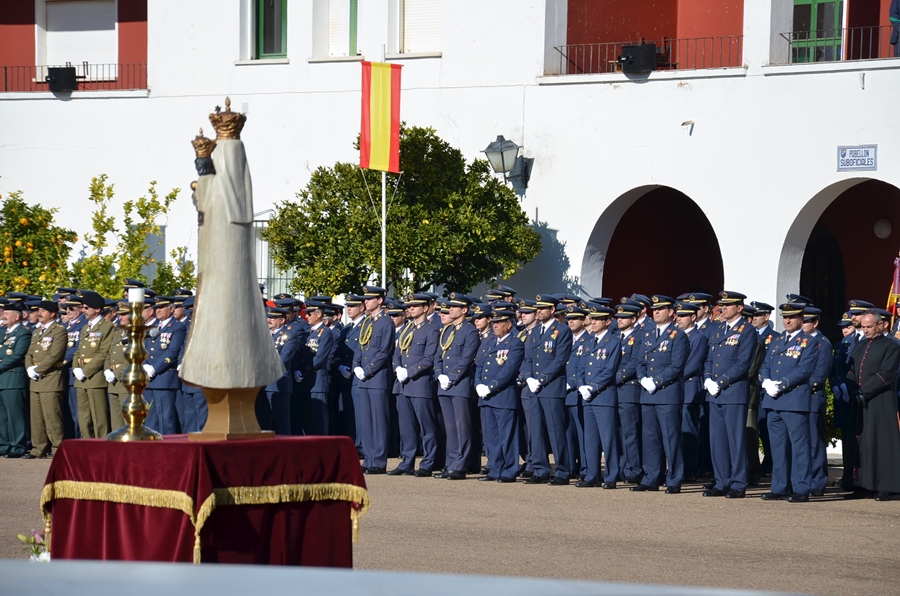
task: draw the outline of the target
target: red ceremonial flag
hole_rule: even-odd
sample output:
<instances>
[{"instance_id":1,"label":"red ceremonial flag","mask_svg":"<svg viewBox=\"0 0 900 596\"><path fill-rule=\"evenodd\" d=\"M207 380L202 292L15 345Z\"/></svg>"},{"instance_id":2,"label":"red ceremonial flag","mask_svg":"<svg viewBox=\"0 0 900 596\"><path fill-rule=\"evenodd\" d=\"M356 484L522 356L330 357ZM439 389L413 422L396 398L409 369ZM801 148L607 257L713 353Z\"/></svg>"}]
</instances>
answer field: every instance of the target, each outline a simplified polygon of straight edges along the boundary
<instances>
[{"instance_id":1,"label":"red ceremonial flag","mask_svg":"<svg viewBox=\"0 0 900 596\"><path fill-rule=\"evenodd\" d=\"M360 167L370 169L399 173L400 107L400 85L401 65L362 61L362 108L360 138Z\"/></svg>"}]
</instances>

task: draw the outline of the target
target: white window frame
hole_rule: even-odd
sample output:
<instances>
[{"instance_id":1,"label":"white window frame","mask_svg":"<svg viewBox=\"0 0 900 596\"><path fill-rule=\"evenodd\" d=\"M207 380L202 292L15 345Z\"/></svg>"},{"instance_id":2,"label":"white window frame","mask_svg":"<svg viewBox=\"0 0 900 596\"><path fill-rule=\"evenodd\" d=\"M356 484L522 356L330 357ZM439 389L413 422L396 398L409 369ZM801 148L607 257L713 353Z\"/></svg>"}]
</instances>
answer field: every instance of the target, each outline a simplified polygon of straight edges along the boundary
<instances>
[{"instance_id":1,"label":"white window frame","mask_svg":"<svg viewBox=\"0 0 900 596\"><path fill-rule=\"evenodd\" d=\"M47 3L53 3L53 0L34 0L35 8L35 81L43 81L47 77L47 66L66 66L47 63ZM71 63L76 69L76 76L83 81L113 81L117 79L117 74L119 49L118 44L119 23L118 19L119 11L118 0L112 0L114 4L115 16L116 59L111 66L105 67L101 65L89 65L86 73L82 63ZM76 0L62 0L66 1L78 1Z\"/></svg>"}]
</instances>

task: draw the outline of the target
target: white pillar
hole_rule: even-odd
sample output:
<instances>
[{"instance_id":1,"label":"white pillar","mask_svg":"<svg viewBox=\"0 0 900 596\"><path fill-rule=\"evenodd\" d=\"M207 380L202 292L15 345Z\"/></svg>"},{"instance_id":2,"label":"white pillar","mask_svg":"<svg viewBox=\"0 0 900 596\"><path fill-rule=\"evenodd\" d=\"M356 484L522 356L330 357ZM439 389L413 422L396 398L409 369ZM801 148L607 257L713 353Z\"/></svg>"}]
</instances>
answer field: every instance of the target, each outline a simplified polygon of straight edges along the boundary
<instances>
[{"instance_id":1,"label":"white pillar","mask_svg":"<svg viewBox=\"0 0 900 596\"><path fill-rule=\"evenodd\" d=\"M743 61L752 71L768 64L786 64L790 62L790 41L781 35L791 32L793 25L793 0L744 0L744 28Z\"/></svg>"}]
</instances>

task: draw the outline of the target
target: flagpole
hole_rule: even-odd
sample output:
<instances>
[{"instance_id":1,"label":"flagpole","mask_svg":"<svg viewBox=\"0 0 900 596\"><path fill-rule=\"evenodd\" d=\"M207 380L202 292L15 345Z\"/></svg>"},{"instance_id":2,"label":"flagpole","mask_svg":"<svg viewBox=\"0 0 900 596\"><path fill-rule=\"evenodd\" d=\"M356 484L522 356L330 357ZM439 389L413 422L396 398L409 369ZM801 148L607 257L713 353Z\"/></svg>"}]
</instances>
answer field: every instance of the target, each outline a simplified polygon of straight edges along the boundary
<instances>
[{"instance_id":1,"label":"flagpole","mask_svg":"<svg viewBox=\"0 0 900 596\"><path fill-rule=\"evenodd\" d=\"M382 263L381 282L383 288L387 290L386 263L386 172L382 170L381 177L381 259Z\"/></svg>"}]
</instances>

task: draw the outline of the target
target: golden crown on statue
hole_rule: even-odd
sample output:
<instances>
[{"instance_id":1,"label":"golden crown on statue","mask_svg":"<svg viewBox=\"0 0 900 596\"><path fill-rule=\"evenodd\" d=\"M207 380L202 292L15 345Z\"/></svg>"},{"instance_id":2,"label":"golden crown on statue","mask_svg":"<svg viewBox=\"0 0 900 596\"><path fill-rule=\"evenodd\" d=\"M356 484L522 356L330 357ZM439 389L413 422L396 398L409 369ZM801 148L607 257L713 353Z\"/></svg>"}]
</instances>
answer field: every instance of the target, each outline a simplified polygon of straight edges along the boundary
<instances>
[{"instance_id":1,"label":"golden crown on statue","mask_svg":"<svg viewBox=\"0 0 900 596\"><path fill-rule=\"evenodd\" d=\"M210 114L209 118L217 133L217 140L228 139L240 139L240 133L246 121L246 115L239 112L232 112L230 98L226 97L225 102L226 109L223 113L220 107L216 106L214 113Z\"/></svg>"},{"instance_id":2,"label":"golden crown on statue","mask_svg":"<svg viewBox=\"0 0 900 596\"><path fill-rule=\"evenodd\" d=\"M197 158L206 158L210 157L216 145L216 142L203 136L203 131L201 127L198 134L192 142Z\"/></svg>"}]
</instances>

